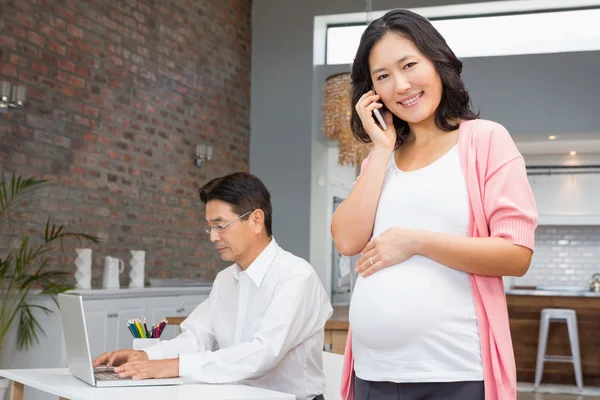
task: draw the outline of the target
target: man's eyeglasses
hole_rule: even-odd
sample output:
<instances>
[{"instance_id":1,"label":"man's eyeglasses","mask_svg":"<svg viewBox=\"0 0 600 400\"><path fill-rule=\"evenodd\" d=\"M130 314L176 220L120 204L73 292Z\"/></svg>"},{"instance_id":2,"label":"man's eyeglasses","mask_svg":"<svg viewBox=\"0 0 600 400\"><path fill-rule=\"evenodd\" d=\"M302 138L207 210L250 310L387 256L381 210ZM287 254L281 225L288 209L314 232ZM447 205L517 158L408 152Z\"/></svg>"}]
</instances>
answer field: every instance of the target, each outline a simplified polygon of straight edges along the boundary
<instances>
[{"instance_id":1,"label":"man's eyeglasses","mask_svg":"<svg viewBox=\"0 0 600 400\"><path fill-rule=\"evenodd\" d=\"M211 231L215 231L216 233L221 234L225 228L249 214L255 210L251 210L242 215L235 219L225 224L219 225L205 225L204 227L204 231L208 234L210 235Z\"/></svg>"}]
</instances>

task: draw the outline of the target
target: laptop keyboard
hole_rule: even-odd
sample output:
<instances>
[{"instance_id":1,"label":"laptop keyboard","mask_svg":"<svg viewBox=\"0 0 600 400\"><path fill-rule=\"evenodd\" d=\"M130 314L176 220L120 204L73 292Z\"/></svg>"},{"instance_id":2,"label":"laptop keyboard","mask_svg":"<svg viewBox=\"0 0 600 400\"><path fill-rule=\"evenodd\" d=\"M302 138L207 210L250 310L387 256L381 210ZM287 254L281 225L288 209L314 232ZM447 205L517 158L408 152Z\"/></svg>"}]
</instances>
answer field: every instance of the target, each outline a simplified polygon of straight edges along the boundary
<instances>
[{"instance_id":1,"label":"laptop keyboard","mask_svg":"<svg viewBox=\"0 0 600 400\"><path fill-rule=\"evenodd\" d=\"M105 369L103 369L99 371L94 370L94 375L95 379L101 381L120 380L124 380L131 379L131 377L122 378L115 372L111 369L112 370Z\"/></svg>"}]
</instances>

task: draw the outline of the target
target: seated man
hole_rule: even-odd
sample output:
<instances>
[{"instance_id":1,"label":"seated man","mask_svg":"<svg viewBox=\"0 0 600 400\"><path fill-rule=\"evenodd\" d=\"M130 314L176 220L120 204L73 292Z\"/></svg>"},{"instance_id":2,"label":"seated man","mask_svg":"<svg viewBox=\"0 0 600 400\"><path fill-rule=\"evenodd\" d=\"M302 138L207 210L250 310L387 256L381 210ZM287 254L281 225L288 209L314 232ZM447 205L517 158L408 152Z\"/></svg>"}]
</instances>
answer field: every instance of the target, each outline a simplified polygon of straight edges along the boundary
<instances>
[{"instance_id":1,"label":"seated man","mask_svg":"<svg viewBox=\"0 0 600 400\"><path fill-rule=\"evenodd\" d=\"M322 368L322 354L325 324L332 313L332 308L322 283L309 263L280 248L272 235L271 226L272 210L269 191L258 178L246 173L235 173L209 181L200 191L200 199L206 206L206 230L223 260L235 262L216 276L209 298L198 306L181 325L182 333L174 339L165 341L141 351L123 350L103 354L93 361L94 368L101 365L116 366L115 371L122 377L137 379L178 377L188 377L195 381L207 383L240 383L293 394L300 400L321 399L325 389L325 380Z\"/></svg>"}]
</instances>

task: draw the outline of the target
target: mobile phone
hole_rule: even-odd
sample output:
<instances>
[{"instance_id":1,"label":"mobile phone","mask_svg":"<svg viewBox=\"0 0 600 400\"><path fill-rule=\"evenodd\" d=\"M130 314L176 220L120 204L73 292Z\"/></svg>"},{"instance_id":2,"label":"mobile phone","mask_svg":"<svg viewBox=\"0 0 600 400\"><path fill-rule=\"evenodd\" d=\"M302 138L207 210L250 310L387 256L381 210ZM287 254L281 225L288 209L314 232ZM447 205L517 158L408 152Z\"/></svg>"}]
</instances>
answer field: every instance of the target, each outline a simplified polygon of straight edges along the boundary
<instances>
[{"instance_id":1,"label":"mobile phone","mask_svg":"<svg viewBox=\"0 0 600 400\"><path fill-rule=\"evenodd\" d=\"M377 108L373 110L373 113L378 121L381 127L384 131L387 130L387 126L379 110ZM375 95L376 93L374 87L372 87L372 90Z\"/></svg>"}]
</instances>

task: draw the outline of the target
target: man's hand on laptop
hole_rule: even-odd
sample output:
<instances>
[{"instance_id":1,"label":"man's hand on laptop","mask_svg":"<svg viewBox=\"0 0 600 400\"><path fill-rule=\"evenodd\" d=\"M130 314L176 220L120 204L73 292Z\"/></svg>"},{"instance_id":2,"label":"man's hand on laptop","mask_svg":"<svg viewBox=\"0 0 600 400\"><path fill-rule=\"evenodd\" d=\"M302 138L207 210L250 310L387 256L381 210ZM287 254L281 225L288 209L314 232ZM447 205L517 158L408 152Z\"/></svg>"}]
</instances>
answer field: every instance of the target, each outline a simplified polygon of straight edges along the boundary
<instances>
[{"instance_id":1,"label":"man's hand on laptop","mask_svg":"<svg viewBox=\"0 0 600 400\"><path fill-rule=\"evenodd\" d=\"M119 366L126 362L133 361L141 361L148 360L148 355L143 351L139 351L127 349L111 352L107 352L101 355L97 358L93 360L93 367L96 368L102 365L106 365L108 367Z\"/></svg>"},{"instance_id":2,"label":"man's hand on laptop","mask_svg":"<svg viewBox=\"0 0 600 400\"><path fill-rule=\"evenodd\" d=\"M119 374L119 377L124 378L131 377L133 380L159 378L171 378L179 376L179 359L165 359L163 360L131 360L114 369L115 372Z\"/></svg>"}]
</instances>

